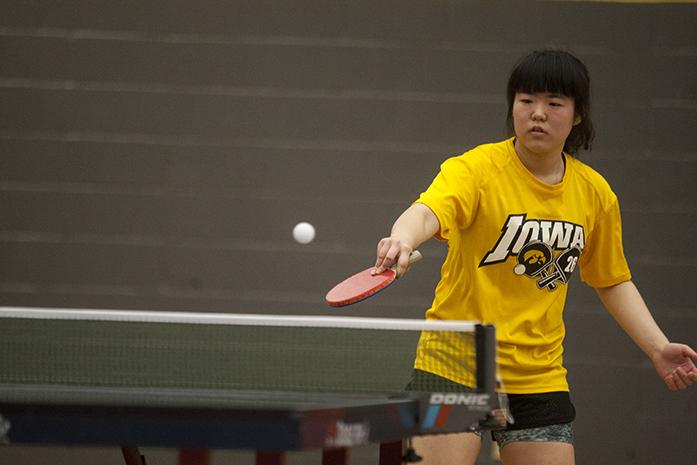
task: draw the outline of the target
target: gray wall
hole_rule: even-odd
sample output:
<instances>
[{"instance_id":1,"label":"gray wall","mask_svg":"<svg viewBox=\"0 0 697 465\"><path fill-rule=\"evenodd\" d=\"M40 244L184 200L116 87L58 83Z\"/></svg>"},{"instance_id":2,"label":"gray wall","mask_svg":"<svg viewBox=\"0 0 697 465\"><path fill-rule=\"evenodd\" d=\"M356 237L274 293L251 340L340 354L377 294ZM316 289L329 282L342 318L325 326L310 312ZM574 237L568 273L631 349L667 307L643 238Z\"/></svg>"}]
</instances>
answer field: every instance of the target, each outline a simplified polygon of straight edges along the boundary
<instances>
[{"instance_id":1,"label":"gray wall","mask_svg":"<svg viewBox=\"0 0 697 465\"><path fill-rule=\"evenodd\" d=\"M585 60L594 77L596 149L582 157L609 179L622 203L626 251L638 285L668 337L697 345L697 253L693 245L697 219L697 151L693 137L697 128L697 5L644 5L573 2L352 1L348 2L290 1L3 1L0 5L0 300L6 305L157 309L259 313L328 314L322 300L327 288L349 271L371 265L377 240L387 233L393 220L430 181L444 158L505 136L504 84L513 61L532 48L551 45L568 47ZM592 291L575 282L567 308L567 362L577 411L578 464L646 465L651 464L696 465L697 393L669 393L656 377L650 363L603 311ZM334 314L420 318L431 297L445 249L431 242L422 248L426 259L386 295ZM315 223L319 237L305 247L292 242L291 227L301 219ZM17 448L4 448L0 460L18 453Z\"/></svg>"}]
</instances>

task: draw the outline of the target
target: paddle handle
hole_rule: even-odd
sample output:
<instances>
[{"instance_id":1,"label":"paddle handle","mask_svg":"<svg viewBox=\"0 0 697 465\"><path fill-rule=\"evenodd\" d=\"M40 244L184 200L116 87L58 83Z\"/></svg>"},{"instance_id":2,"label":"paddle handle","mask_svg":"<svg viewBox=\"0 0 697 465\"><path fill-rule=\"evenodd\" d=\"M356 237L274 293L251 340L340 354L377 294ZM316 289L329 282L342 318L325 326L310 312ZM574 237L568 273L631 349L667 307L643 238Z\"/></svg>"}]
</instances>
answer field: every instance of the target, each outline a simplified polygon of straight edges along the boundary
<instances>
[{"instance_id":1,"label":"paddle handle","mask_svg":"<svg viewBox=\"0 0 697 465\"><path fill-rule=\"evenodd\" d=\"M408 262L409 266L419 261L423 258L422 254L417 250L413 250L415 251L412 251L409 257L409 261ZM396 271L397 265L395 262L390 268L391 270Z\"/></svg>"}]
</instances>

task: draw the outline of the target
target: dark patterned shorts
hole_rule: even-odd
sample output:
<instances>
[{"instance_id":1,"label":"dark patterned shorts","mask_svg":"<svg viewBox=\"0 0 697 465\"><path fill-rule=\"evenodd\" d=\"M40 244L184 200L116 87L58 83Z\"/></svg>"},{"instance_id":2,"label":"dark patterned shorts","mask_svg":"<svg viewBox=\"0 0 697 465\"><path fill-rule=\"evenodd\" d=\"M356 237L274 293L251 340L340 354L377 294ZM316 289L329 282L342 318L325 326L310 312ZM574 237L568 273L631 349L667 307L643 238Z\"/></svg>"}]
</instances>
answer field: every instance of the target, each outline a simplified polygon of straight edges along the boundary
<instances>
[{"instance_id":1,"label":"dark patterned shorts","mask_svg":"<svg viewBox=\"0 0 697 465\"><path fill-rule=\"evenodd\" d=\"M492 438L502 447L510 442L523 441L560 442L573 444L574 440L573 430L571 424L575 417L575 409L572 403L568 392L552 392L537 394L508 394L509 409L515 422L507 425L506 429L492 431ZM407 386L407 390L430 392L440 391L445 392L463 392L472 391L468 387L460 385L437 375L419 370L414 370L411 381Z\"/></svg>"},{"instance_id":2,"label":"dark patterned shorts","mask_svg":"<svg viewBox=\"0 0 697 465\"><path fill-rule=\"evenodd\" d=\"M574 438L573 429L571 423L566 423L525 429L511 430L498 430L492 432L492 436L500 448L512 442L526 441L539 442L560 442L574 444Z\"/></svg>"}]
</instances>

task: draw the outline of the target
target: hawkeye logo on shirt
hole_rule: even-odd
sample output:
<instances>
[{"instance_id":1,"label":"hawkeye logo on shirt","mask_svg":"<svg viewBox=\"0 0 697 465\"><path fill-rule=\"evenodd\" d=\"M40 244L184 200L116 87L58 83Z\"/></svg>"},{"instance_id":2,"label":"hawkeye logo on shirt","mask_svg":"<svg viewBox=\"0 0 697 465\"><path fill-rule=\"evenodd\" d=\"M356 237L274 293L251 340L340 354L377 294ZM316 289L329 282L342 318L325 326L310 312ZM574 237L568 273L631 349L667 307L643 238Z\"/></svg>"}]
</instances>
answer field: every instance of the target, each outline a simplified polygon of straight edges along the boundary
<instances>
[{"instance_id":1,"label":"hawkeye logo on shirt","mask_svg":"<svg viewBox=\"0 0 697 465\"><path fill-rule=\"evenodd\" d=\"M577 264L585 243L584 228L580 225L563 221L525 219L527 214L517 214L509 216L493 249L487 253L480 263L480 267L504 262L511 256L517 256L517 262L512 271L517 275L524 275L537 280L538 288L552 291L556 289L559 283L567 284ZM553 250L562 250L555 258Z\"/></svg>"}]
</instances>

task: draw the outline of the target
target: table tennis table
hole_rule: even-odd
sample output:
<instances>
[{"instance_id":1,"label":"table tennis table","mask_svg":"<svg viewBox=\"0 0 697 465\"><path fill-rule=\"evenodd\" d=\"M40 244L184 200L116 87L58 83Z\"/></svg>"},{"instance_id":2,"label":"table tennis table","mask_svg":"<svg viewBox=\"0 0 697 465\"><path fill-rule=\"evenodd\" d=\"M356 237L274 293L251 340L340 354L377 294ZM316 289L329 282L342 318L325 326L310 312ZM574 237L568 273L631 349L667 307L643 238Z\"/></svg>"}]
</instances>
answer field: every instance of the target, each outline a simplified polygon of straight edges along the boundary
<instances>
[{"instance_id":1,"label":"table tennis table","mask_svg":"<svg viewBox=\"0 0 697 465\"><path fill-rule=\"evenodd\" d=\"M498 406L494 376L495 331L492 326L475 325L477 345L477 391L467 393L432 393L399 391L347 392L336 390L255 389L130 385L126 383L109 383L98 385L73 380L41 382L8 382L0 373L0 444L52 444L78 446L113 446L121 448L128 465L141 465L138 447L179 448L181 465L204 464L208 463L207 449L241 449L257 451L257 465L283 464L285 451L322 449L322 463L328 465L347 464L349 447L380 443L380 465L404 463L402 440L417 435L471 430L491 420L491 411ZM6 346L0 340L0 364L5 365L4 358L23 355L17 345ZM0 324L15 321L0 307Z\"/></svg>"}]
</instances>

